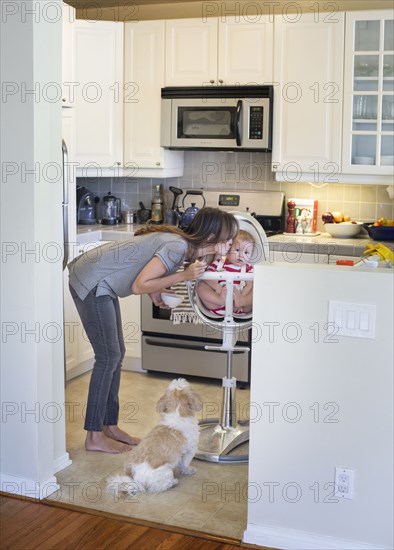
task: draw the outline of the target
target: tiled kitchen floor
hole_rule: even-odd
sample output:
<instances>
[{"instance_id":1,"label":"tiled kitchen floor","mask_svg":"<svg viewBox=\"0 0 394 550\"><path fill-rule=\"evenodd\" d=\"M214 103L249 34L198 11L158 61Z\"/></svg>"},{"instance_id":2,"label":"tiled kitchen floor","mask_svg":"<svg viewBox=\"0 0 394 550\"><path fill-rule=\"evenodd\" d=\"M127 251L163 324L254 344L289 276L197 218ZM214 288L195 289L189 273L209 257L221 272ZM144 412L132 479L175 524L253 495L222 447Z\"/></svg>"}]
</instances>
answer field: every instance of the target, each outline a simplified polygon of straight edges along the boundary
<instances>
[{"instance_id":1,"label":"tiled kitchen floor","mask_svg":"<svg viewBox=\"0 0 394 550\"><path fill-rule=\"evenodd\" d=\"M179 476L179 485L164 493L156 494L140 493L133 497L125 496L107 488L107 477L123 473L123 466L128 454L118 455L84 451L83 416L90 374L88 373L69 382L66 389L67 449L73 464L56 475L61 488L47 499L84 507L222 536L233 537L241 540L246 527L248 470L248 464L220 464L197 460L193 460L193 466L197 468L197 473L191 477ZM157 423L156 403L173 377L168 375L123 372L120 395L120 427L133 435L142 437ZM220 416L222 397L221 381L211 381L191 377L189 381L205 402L200 417L209 418ZM243 419L248 415L249 389L236 389L238 418ZM239 447L236 452L242 454L247 453L247 444Z\"/></svg>"}]
</instances>

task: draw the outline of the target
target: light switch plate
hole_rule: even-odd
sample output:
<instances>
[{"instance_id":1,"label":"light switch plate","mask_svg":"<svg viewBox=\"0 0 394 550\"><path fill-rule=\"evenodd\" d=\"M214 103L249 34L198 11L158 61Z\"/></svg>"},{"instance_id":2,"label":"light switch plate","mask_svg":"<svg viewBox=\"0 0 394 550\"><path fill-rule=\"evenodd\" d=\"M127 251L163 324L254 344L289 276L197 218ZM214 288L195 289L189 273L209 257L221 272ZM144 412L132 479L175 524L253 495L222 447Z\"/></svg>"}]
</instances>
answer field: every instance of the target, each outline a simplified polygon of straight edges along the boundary
<instances>
[{"instance_id":1,"label":"light switch plate","mask_svg":"<svg viewBox=\"0 0 394 550\"><path fill-rule=\"evenodd\" d=\"M367 304L349 303L345 302L329 301L328 316L328 322L336 325L337 330L335 334L341 336L375 339L376 309L376 305Z\"/></svg>"}]
</instances>

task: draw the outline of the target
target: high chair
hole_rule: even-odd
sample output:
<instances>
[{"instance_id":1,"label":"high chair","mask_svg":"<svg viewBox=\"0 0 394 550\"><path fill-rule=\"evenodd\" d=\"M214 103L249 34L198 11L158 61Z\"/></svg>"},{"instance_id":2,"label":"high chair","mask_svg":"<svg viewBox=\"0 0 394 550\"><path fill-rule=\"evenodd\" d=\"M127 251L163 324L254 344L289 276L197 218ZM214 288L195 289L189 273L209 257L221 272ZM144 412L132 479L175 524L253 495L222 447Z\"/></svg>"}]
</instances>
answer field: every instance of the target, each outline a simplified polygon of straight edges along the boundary
<instances>
[{"instance_id":1,"label":"high chair","mask_svg":"<svg viewBox=\"0 0 394 550\"><path fill-rule=\"evenodd\" d=\"M235 346L240 332L249 329L252 325L252 313L235 316L233 312L233 286L235 280L253 280L253 273L206 272L194 285L192 281L187 281L189 300L197 316L207 325L222 332L222 344L205 346L206 350L219 350L227 353L227 374L222 378L223 396L222 418L200 422L200 432L199 447L195 458L212 462L248 462L248 455L229 455L231 451L249 439L249 421L237 421L235 396L236 390L236 378L232 376L233 351L251 351L248 347ZM225 280L227 290L224 318L216 315L206 309L199 298L196 290L200 280ZM267 238L264 230L254 217L244 212L230 212L238 219L239 228L251 234L255 243L252 254L251 263L255 263L259 261L268 261L269 255L269 247Z\"/></svg>"}]
</instances>

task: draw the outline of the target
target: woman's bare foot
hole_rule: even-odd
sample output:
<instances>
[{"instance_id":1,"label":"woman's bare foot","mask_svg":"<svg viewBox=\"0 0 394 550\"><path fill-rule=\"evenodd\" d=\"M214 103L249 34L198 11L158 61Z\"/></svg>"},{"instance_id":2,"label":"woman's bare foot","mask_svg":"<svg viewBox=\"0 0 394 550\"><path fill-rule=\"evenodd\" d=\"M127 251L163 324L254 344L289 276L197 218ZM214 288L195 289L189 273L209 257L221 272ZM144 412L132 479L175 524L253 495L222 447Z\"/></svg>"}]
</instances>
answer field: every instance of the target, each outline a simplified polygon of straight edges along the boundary
<instances>
[{"instance_id":1,"label":"woman's bare foot","mask_svg":"<svg viewBox=\"0 0 394 550\"><path fill-rule=\"evenodd\" d=\"M103 426L103 432L107 437L119 442L125 443L128 445L136 445L140 442L140 438L133 437L128 434L122 430L116 425L111 425L107 426Z\"/></svg>"},{"instance_id":2,"label":"woman's bare foot","mask_svg":"<svg viewBox=\"0 0 394 550\"><path fill-rule=\"evenodd\" d=\"M130 445L114 440L113 438L107 437L107 435L102 432L95 432L89 431L86 436L85 445L85 449L88 451L98 451L110 453L115 454L119 454L130 450Z\"/></svg>"}]
</instances>

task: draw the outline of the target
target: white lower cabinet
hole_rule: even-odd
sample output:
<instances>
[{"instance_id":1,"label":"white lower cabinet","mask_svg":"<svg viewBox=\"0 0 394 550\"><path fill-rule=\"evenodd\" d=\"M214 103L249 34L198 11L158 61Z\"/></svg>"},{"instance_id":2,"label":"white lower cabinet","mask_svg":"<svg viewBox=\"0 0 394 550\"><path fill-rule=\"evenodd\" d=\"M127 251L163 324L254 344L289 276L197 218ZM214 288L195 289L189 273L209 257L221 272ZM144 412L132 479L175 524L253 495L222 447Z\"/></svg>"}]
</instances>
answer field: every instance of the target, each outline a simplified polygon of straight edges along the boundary
<instances>
[{"instance_id":1,"label":"white lower cabinet","mask_svg":"<svg viewBox=\"0 0 394 550\"><path fill-rule=\"evenodd\" d=\"M69 380L86 372L92 369L94 361L94 356L92 348L88 338L84 330L68 286L68 269L64 273L64 329L65 347L66 379ZM142 371L141 366L141 330L140 320L141 300L140 296L133 295L128 297L120 299L123 332L126 349L126 355L123 362L123 370ZM96 241L79 245L77 248L77 255L101 245L104 241Z\"/></svg>"},{"instance_id":2,"label":"white lower cabinet","mask_svg":"<svg viewBox=\"0 0 394 550\"><path fill-rule=\"evenodd\" d=\"M275 16L274 73L275 91L272 166L272 171L287 175L289 181L300 181L302 173L310 173L308 181L319 181L320 174L324 174L327 182L334 181L341 168L342 96L344 34L344 13L336 13L334 17L322 17L317 22L314 14L303 14L296 23L288 21L279 16Z\"/></svg>"}]
</instances>

